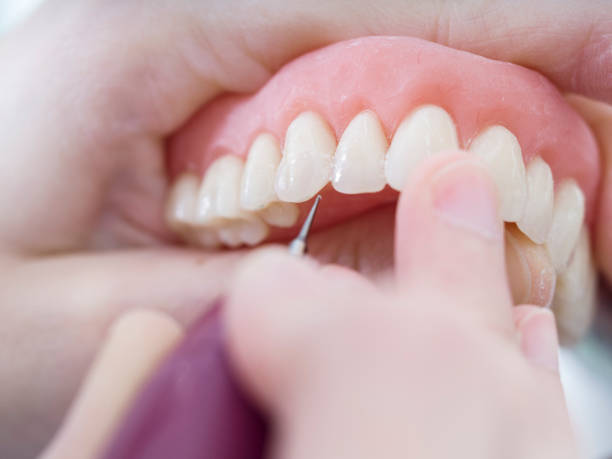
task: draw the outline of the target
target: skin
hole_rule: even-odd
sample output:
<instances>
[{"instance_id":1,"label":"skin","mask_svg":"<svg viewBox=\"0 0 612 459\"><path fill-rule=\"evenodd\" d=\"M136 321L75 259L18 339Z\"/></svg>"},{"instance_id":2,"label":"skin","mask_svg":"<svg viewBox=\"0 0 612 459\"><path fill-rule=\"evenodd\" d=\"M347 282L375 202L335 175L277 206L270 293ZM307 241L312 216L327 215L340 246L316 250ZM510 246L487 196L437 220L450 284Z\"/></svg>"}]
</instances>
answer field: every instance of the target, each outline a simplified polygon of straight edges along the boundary
<instances>
[{"instance_id":1,"label":"skin","mask_svg":"<svg viewBox=\"0 0 612 459\"><path fill-rule=\"evenodd\" d=\"M0 457L31 457L41 449L56 429L111 321L130 308L164 309L186 324L222 291L241 253L213 255L172 247L174 240L162 224L162 204L166 186L163 165L164 140L179 128L196 109L223 91L251 92L257 89L283 64L299 54L339 40L370 34L407 34L537 69L562 89L612 102L612 46L609 34L612 12L607 2L570 1L561 9L555 1L511 3L475 2L459 9L449 2L394 2L361 4L263 1L227 6L227 2L152 1L144 11L140 2L68 1L50 0L33 18L0 41L0 62L11 62L0 73L1 101L0 210L0 302L3 306L0 328Z\"/></svg>"},{"instance_id":2,"label":"skin","mask_svg":"<svg viewBox=\"0 0 612 459\"><path fill-rule=\"evenodd\" d=\"M320 266L292 258L283 251L263 250L249 257L240 268L228 304L229 345L240 372L252 394L280 423L275 432L271 457L296 458L378 457L463 458L578 458L557 369L557 344L553 318L549 311L526 305L512 309L505 273L502 227L496 213L497 204L493 185L482 167L461 154L429 161L405 189L398 204L395 248L396 274L393 289L379 289L358 274L339 267ZM445 289L435 289L443 279ZM468 258L472 269L464 269ZM446 211L452 202L451 218Z\"/></svg>"}]
</instances>

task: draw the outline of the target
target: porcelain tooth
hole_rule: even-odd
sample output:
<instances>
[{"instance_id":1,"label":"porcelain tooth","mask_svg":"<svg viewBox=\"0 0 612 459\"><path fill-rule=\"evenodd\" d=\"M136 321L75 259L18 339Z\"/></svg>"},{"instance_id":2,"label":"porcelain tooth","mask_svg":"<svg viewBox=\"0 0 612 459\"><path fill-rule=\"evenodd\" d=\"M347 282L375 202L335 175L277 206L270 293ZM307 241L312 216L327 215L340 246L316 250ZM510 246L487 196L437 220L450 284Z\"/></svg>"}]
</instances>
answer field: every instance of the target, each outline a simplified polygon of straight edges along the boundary
<instances>
[{"instance_id":1,"label":"porcelain tooth","mask_svg":"<svg viewBox=\"0 0 612 459\"><path fill-rule=\"evenodd\" d=\"M387 142L386 137L378 118L372 111L366 110L355 116L344 130L335 153L332 180L333 187L338 191L345 194L373 193L383 189L386 184L384 169L385 154L387 150Z\"/></svg>"},{"instance_id":2,"label":"porcelain tooth","mask_svg":"<svg viewBox=\"0 0 612 459\"><path fill-rule=\"evenodd\" d=\"M312 112L302 112L288 127L285 138L282 158L276 174L275 190L279 199L288 202L303 202L309 200L329 182L332 165L332 160L336 145L335 135L327 123L319 114Z\"/></svg>"},{"instance_id":3,"label":"porcelain tooth","mask_svg":"<svg viewBox=\"0 0 612 459\"><path fill-rule=\"evenodd\" d=\"M478 135L472 142L469 149L482 159L497 186L500 203L500 217L506 222L517 222L522 218L525 207L527 192L526 176L521 147L515 135L503 126L496 125L488 128Z\"/></svg>"},{"instance_id":4,"label":"porcelain tooth","mask_svg":"<svg viewBox=\"0 0 612 459\"><path fill-rule=\"evenodd\" d=\"M281 159L281 152L278 142L274 136L268 133L262 133L254 141L249 150L242 177L240 200L242 208L255 211L262 209L272 202L277 200L276 193L274 187L276 172Z\"/></svg>"},{"instance_id":5,"label":"porcelain tooth","mask_svg":"<svg viewBox=\"0 0 612 459\"><path fill-rule=\"evenodd\" d=\"M401 191L410 175L427 156L446 150L454 150L459 147L455 125L449 114L440 107L432 105L425 105L415 110L401 122L394 135L386 157L385 172L387 182L393 189Z\"/></svg>"}]
</instances>

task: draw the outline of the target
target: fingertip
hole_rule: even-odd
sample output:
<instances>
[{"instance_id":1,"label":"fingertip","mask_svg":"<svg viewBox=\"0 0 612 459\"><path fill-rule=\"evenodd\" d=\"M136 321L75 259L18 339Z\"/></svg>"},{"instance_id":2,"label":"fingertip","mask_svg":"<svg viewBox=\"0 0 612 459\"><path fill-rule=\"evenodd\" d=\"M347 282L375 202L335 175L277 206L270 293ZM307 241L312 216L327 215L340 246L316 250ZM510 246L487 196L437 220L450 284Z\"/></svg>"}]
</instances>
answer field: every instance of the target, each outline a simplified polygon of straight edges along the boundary
<instances>
[{"instance_id":1,"label":"fingertip","mask_svg":"<svg viewBox=\"0 0 612 459\"><path fill-rule=\"evenodd\" d=\"M520 343L521 349L527 360L536 366L557 373L559 369L558 353L559 349L558 337L554 315L550 309L540 307L531 305L516 306L513 310L514 320Z\"/></svg>"}]
</instances>

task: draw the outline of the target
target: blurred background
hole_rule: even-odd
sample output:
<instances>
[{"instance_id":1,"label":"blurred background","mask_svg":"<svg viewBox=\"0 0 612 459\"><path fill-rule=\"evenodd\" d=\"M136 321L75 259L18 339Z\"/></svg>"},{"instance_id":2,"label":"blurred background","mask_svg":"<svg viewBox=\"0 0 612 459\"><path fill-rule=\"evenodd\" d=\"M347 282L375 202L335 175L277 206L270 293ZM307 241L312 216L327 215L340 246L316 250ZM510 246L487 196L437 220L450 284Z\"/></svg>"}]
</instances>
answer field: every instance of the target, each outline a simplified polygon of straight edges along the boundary
<instances>
[{"instance_id":1,"label":"blurred background","mask_svg":"<svg viewBox=\"0 0 612 459\"><path fill-rule=\"evenodd\" d=\"M561 349L561 374L568 401L568 405L580 440L589 459L612 459L612 294L602 291L600 309L593 329L590 335L578 345L569 349ZM35 10L44 0L0 0L0 40L9 28L16 26Z\"/></svg>"}]
</instances>

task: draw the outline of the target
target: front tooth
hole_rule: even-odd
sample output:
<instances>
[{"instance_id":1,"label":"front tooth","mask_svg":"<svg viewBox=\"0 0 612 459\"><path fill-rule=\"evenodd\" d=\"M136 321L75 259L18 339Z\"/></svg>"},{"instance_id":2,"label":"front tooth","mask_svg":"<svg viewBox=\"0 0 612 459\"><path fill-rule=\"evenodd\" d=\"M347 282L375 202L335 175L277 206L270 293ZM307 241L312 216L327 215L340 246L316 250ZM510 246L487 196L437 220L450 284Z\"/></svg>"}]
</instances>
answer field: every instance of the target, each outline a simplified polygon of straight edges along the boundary
<instances>
[{"instance_id":1,"label":"front tooth","mask_svg":"<svg viewBox=\"0 0 612 459\"><path fill-rule=\"evenodd\" d=\"M178 231L182 231L191 225L194 221L196 204L200 179L192 173L183 173L175 182L171 188L166 209L166 217L170 227Z\"/></svg>"},{"instance_id":2,"label":"front tooth","mask_svg":"<svg viewBox=\"0 0 612 459\"><path fill-rule=\"evenodd\" d=\"M332 178L332 185L337 191L347 194L354 194L376 192L382 190L386 184L384 172L384 162L387 149L387 142L385 134L376 115L371 111L367 110L358 114L347 126L338 144L334 159L334 166Z\"/></svg>"},{"instance_id":3,"label":"front tooth","mask_svg":"<svg viewBox=\"0 0 612 459\"><path fill-rule=\"evenodd\" d=\"M591 255L588 232L583 226L576 247L571 260L565 272L558 276L557 286L552 308L556 316L562 343L568 343L574 342L584 335L592 321L596 304L597 280L596 272Z\"/></svg>"},{"instance_id":4,"label":"front tooth","mask_svg":"<svg viewBox=\"0 0 612 459\"><path fill-rule=\"evenodd\" d=\"M236 156L232 155L225 155L214 161L208 169L199 191L196 213L196 222L204 224L216 224L225 219L235 218L241 214L240 203L240 184L243 167L242 160Z\"/></svg>"},{"instance_id":5,"label":"front tooth","mask_svg":"<svg viewBox=\"0 0 612 459\"><path fill-rule=\"evenodd\" d=\"M249 150L241 181L241 204L244 209L253 210L259 210L265 208L267 205L276 200L276 194L274 188L275 177L277 168L281 159L281 154L279 145L275 137L268 133L263 133L256 138Z\"/></svg>"},{"instance_id":6,"label":"front tooth","mask_svg":"<svg viewBox=\"0 0 612 459\"><path fill-rule=\"evenodd\" d=\"M218 230L218 236L220 241L228 247L234 248L244 244L252 246L257 244L264 240L269 231L268 225L259 218L253 215L244 218L227 221L222 224Z\"/></svg>"},{"instance_id":7,"label":"front tooth","mask_svg":"<svg viewBox=\"0 0 612 459\"><path fill-rule=\"evenodd\" d=\"M291 227L296 223L299 216L299 208L295 203L277 202L273 202L259 212L260 217L268 224L279 227Z\"/></svg>"},{"instance_id":8,"label":"front tooth","mask_svg":"<svg viewBox=\"0 0 612 459\"><path fill-rule=\"evenodd\" d=\"M437 106L426 105L417 109L403 120L396 131L387 154L385 169L386 179L390 186L398 191L402 190L410 174L426 156L442 151L459 148L455 124L449 114L443 109Z\"/></svg>"},{"instance_id":9,"label":"front tooth","mask_svg":"<svg viewBox=\"0 0 612 459\"><path fill-rule=\"evenodd\" d=\"M562 272L566 267L572 252L578 240L584 217L585 209L585 199L583 194L576 182L571 179L567 179L560 184L555 193L552 223L546 244L553 263L558 272Z\"/></svg>"},{"instance_id":10,"label":"front tooth","mask_svg":"<svg viewBox=\"0 0 612 459\"><path fill-rule=\"evenodd\" d=\"M282 158L276 175L275 190L280 200L288 202L304 202L311 198L326 185L329 180L332 164L332 157L336 147L336 142L334 134L324 119L315 112L304 112L294 119L287 129Z\"/></svg>"},{"instance_id":11,"label":"front tooth","mask_svg":"<svg viewBox=\"0 0 612 459\"><path fill-rule=\"evenodd\" d=\"M500 204L500 217L504 220L510 222L516 222L522 217L524 210L527 193L526 177L521 148L517 139L509 130L502 126L492 126L480 134L472 141L469 150L475 153L482 158L498 188Z\"/></svg>"},{"instance_id":12,"label":"front tooth","mask_svg":"<svg viewBox=\"0 0 612 459\"><path fill-rule=\"evenodd\" d=\"M527 183L527 196L524 213L522 217L517 224L520 229L536 243L541 244L545 242L549 233L552 221L554 198L554 185L552 172L548 164L539 157L531 161L527 169L526 175Z\"/></svg>"}]
</instances>

